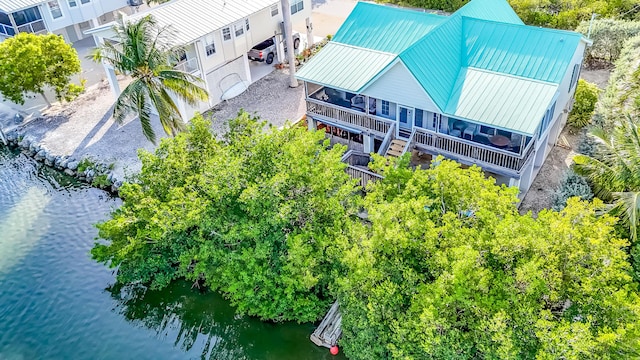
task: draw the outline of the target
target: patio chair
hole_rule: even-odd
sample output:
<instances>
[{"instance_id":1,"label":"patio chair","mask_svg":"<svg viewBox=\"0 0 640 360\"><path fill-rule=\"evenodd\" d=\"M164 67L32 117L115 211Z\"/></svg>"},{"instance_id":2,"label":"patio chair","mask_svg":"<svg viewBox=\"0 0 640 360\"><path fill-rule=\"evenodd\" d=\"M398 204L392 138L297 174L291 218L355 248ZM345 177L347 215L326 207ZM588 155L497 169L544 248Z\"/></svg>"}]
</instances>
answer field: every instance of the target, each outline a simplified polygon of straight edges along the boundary
<instances>
[{"instance_id":1,"label":"patio chair","mask_svg":"<svg viewBox=\"0 0 640 360\"><path fill-rule=\"evenodd\" d=\"M361 111L365 111L366 104L365 103L365 97L361 95L356 95L351 98L350 103L351 101L351 108L361 110Z\"/></svg>"},{"instance_id":2,"label":"patio chair","mask_svg":"<svg viewBox=\"0 0 640 360\"><path fill-rule=\"evenodd\" d=\"M462 137L463 139L467 139L467 136L469 136L469 139L467 140L473 140L475 134L476 136L477 132L478 134L479 128L476 124L468 124L468 126L463 130Z\"/></svg>"}]
</instances>

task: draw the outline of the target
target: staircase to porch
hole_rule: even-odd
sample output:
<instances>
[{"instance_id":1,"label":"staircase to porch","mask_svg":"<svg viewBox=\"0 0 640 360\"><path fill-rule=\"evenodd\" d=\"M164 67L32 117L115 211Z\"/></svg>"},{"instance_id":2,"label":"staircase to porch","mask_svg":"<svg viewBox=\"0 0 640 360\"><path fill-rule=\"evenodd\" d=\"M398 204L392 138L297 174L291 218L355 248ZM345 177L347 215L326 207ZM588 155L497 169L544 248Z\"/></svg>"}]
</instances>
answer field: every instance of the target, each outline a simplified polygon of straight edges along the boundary
<instances>
[{"instance_id":1,"label":"staircase to porch","mask_svg":"<svg viewBox=\"0 0 640 360\"><path fill-rule=\"evenodd\" d=\"M402 155L407 143L408 142L403 140L397 139L393 139L390 144L386 152L385 156L388 157L396 157L396 158Z\"/></svg>"}]
</instances>

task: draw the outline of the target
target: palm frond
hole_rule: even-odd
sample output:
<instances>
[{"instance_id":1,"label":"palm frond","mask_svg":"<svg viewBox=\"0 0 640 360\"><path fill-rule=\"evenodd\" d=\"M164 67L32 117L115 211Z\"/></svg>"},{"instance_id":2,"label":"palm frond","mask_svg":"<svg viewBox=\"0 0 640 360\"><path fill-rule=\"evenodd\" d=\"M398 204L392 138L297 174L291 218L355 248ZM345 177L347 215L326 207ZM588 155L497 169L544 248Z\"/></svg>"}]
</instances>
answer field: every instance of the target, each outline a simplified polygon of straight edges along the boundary
<instances>
[{"instance_id":1,"label":"palm frond","mask_svg":"<svg viewBox=\"0 0 640 360\"><path fill-rule=\"evenodd\" d=\"M199 85L203 83L202 79L187 73L171 69L172 70L165 70L158 73L158 76L161 80L164 86L172 91L180 99L186 102L190 105L193 106L197 105L199 101L207 101L209 96L207 91Z\"/></svg>"},{"instance_id":2,"label":"palm frond","mask_svg":"<svg viewBox=\"0 0 640 360\"><path fill-rule=\"evenodd\" d=\"M639 223L640 213L640 192L621 192L619 193L614 193L614 197L616 200L613 207L610 212L613 215L618 216L624 225L630 230L630 238L634 243L637 239L637 227Z\"/></svg>"},{"instance_id":3,"label":"palm frond","mask_svg":"<svg viewBox=\"0 0 640 360\"><path fill-rule=\"evenodd\" d=\"M120 124L124 121L127 115L138 112L139 107L138 103L140 94L145 92L144 88L145 86L142 80L136 79L129 84L121 93L116 101L113 112L113 116L116 122Z\"/></svg>"}]
</instances>

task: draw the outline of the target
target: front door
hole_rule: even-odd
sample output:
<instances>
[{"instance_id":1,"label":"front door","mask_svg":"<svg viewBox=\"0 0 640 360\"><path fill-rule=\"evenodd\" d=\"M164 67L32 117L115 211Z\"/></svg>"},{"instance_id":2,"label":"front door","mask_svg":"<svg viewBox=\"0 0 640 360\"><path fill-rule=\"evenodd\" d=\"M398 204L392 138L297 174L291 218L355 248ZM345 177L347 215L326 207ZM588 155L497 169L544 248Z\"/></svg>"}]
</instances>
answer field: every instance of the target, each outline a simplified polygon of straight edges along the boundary
<instances>
[{"instance_id":1,"label":"front door","mask_svg":"<svg viewBox=\"0 0 640 360\"><path fill-rule=\"evenodd\" d=\"M399 114L398 115L399 123L398 136L406 138L411 134L412 127L414 120L414 111L412 108L408 108L403 106L398 106L398 110Z\"/></svg>"}]
</instances>

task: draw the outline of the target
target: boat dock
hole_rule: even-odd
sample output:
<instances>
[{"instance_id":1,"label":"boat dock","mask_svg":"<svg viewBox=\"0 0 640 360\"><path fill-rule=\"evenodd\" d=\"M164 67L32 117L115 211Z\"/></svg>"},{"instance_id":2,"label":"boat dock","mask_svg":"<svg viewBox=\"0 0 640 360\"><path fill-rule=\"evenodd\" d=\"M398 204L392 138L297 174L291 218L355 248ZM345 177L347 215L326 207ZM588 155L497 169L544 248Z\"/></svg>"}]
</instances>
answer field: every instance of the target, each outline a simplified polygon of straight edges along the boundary
<instances>
[{"instance_id":1,"label":"boat dock","mask_svg":"<svg viewBox=\"0 0 640 360\"><path fill-rule=\"evenodd\" d=\"M336 344L342 333L341 328L341 321L342 317L339 308L338 300L332 306L320 324L312 334L311 333L310 339L315 345L330 348Z\"/></svg>"}]
</instances>

